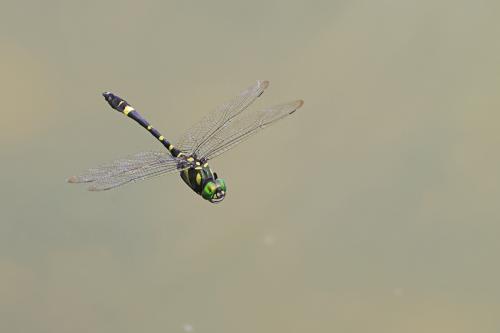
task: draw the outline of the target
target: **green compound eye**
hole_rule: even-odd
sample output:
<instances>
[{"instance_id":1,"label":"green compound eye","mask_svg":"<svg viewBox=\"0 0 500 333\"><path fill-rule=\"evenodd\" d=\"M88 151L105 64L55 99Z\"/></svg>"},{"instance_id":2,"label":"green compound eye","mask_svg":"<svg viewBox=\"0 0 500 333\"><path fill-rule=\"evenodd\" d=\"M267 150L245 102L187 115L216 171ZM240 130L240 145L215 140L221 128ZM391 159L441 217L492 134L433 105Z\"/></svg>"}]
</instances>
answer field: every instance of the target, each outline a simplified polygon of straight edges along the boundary
<instances>
[{"instance_id":1,"label":"green compound eye","mask_svg":"<svg viewBox=\"0 0 500 333\"><path fill-rule=\"evenodd\" d=\"M202 193L202 197L207 200L208 200L212 199L217 187L215 183L213 182L208 182L203 189Z\"/></svg>"},{"instance_id":2,"label":"green compound eye","mask_svg":"<svg viewBox=\"0 0 500 333\"><path fill-rule=\"evenodd\" d=\"M226 192L227 191L225 181L222 179L218 179L217 178L216 183L222 190L222 191Z\"/></svg>"}]
</instances>

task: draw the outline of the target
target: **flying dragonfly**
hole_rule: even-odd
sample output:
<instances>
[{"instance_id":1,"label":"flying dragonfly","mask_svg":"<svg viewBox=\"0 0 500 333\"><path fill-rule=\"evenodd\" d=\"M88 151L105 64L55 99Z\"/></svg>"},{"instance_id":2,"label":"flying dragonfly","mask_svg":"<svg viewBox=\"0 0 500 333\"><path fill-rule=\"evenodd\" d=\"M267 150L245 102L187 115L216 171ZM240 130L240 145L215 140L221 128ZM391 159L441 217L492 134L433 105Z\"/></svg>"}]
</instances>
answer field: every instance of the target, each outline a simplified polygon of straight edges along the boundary
<instances>
[{"instance_id":1,"label":"flying dragonfly","mask_svg":"<svg viewBox=\"0 0 500 333\"><path fill-rule=\"evenodd\" d=\"M262 129L292 114L303 105L303 101L299 100L259 110L249 110L244 112L265 90L269 85L269 81L257 81L254 85L241 92L238 96L220 106L206 116L182 135L175 146L170 142L126 101L110 92L103 93L104 98L113 109L131 118L153 135L167 150L159 152L155 151L143 152L90 169L80 175L70 177L67 181L71 183L88 183L90 191L99 191L112 189L130 183L147 179L171 172L179 172L182 179L190 188L203 198L213 203L219 203L224 199L227 192L226 183L209 166L208 161L227 151Z\"/></svg>"}]
</instances>

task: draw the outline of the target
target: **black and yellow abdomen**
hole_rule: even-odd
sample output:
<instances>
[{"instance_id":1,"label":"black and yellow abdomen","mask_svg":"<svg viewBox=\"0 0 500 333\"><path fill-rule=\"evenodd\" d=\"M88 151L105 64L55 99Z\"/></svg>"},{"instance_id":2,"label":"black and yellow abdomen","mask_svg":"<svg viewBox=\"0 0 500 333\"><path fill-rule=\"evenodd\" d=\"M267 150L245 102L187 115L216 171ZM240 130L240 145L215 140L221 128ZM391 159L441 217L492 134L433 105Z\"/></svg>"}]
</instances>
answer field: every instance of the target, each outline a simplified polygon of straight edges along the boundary
<instances>
[{"instance_id":1,"label":"black and yellow abdomen","mask_svg":"<svg viewBox=\"0 0 500 333\"><path fill-rule=\"evenodd\" d=\"M156 129L145 119L127 102L123 99L109 92L105 92L103 95L110 106L117 111L122 113L126 116L132 119L138 123L149 132L158 140L162 143L165 148L175 157L179 157L184 154L179 150L172 144Z\"/></svg>"}]
</instances>

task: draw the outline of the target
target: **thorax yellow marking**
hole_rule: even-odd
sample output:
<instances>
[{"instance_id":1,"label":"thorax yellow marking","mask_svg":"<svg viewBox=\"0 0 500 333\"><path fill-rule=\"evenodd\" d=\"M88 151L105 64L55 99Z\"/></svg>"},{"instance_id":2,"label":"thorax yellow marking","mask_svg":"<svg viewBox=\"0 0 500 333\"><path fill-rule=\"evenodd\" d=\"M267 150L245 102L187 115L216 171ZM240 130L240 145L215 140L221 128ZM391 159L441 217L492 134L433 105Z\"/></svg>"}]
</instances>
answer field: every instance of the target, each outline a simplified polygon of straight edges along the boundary
<instances>
[{"instance_id":1,"label":"thorax yellow marking","mask_svg":"<svg viewBox=\"0 0 500 333\"><path fill-rule=\"evenodd\" d=\"M186 169L182 171L184 173L185 177L189 184L190 187L191 185L191 184L189 180L189 171L190 170Z\"/></svg>"}]
</instances>

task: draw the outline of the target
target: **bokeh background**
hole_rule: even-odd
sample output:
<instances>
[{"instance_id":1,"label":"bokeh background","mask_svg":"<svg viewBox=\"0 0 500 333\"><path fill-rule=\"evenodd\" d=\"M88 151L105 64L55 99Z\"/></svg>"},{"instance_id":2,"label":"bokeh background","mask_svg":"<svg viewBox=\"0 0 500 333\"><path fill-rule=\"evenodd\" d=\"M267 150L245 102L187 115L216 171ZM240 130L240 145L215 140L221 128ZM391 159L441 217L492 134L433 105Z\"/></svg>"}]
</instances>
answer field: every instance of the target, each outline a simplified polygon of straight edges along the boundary
<instances>
[{"instance_id":1,"label":"bokeh background","mask_svg":"<svg viewBox=\"0 0 500 333\"><path fill-rule=\"evenodd\" d=\"M0 91L2 111L0 137L0 331L12 333L155 332L259 333L264 332L500 332L500 179L500 1L403 0L263 1L25 1L3 0L0 5ZM227 181L229 192L224 202L216 207L196 196L175 174L101 193L87 192L84 187L66 184L64 179L87 168L142 150L163 149L141 127L108 108L100 93L108 89L127 99L169 138L175 138L205 114L258 79L269 79L272 85L254 107L261 107L300 98L306 101L302 110L211 162L211 166Z\"/></svg>"}]
</instances>

